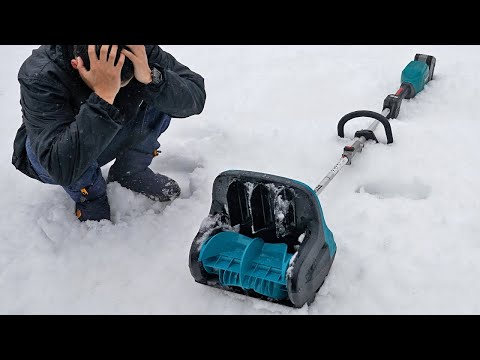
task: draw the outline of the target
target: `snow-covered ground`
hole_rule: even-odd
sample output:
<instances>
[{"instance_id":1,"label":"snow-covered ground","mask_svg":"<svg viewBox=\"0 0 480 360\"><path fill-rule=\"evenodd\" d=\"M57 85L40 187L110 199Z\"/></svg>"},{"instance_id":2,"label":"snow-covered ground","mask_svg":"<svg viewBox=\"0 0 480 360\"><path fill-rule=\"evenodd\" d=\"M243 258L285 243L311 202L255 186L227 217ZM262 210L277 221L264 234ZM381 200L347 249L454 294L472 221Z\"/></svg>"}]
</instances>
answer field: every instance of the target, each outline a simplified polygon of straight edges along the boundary
<instances>
[{"instance_id":1,"label":"snow-covered ground","mask_svg":"<svg viewBox=\"0 0 480 360\"><path fill-rule=\"evenodd\" d=\"M480 46L162 46L179 60L206 78L207 103L203 114L185 119L174 119L168 131L160 138L162 154L154 160L153 169L177 179L183 190L182 197L166 207L114 184L108 186L113 223L80 223L73 214L74 204L60 187L44 185L21 174L11 165L12 143L21 121L17 75L20 65L36 46L0 46L0 106L2 110L0 140L0 314L383 314L480 314L480 209L478 156L480 75ZM218 173L231 168L271 173L300 180L314 187L339 160L343 148L353 141L336 137L337 121L348 112L361 109L380 111L385 97L398 89L401 71L417 52L437 57L436 77L417 98L404 101L399 119L391 121L395 143L391 145L368 144L351 166L345 167L320 196L326 219L339 248L330 274L312 306L294 309L200 285L194 282L187 265L190 246L210 208L212 184ZM363 117L346 125L347 137L372 121ZM382 142L385 138L380 126L376 132Z\"/></svg>"}]
</instances>

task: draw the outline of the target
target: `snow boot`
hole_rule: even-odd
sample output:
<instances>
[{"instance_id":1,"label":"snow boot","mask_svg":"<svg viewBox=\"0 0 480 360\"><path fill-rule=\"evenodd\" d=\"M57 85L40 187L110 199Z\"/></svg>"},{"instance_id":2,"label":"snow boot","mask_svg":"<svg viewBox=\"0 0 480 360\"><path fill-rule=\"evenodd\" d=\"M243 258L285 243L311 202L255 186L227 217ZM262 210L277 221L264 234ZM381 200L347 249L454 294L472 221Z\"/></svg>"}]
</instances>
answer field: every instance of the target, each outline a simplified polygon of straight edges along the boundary
<instances>
[{"instance_id":1,"label":"snow boot","mask_svg":"<svg viewBox=\"0 0 480 360\"><path fill-rule=\"evenodd\" d=\"M136 149L129 149L121 154L110 168L107 180L107 183L114 182L118 182L122 186L133 191L140 193L150 198L161 202L172 201L180 195L181 190L176 181L164 175L154 172L148 167L151 163L154 157L158 156L159 153L157 149L149 153Z\"/></svg>"}]
</instances>

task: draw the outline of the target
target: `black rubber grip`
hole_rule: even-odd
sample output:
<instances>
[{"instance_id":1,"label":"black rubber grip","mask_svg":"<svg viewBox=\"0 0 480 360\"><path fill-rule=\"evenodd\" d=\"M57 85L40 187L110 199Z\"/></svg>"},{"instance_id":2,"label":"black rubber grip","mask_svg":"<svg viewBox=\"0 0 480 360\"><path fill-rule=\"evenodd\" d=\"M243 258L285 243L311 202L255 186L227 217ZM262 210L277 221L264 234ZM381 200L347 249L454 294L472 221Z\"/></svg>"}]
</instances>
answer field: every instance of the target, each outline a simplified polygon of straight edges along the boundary
<instances>
[{"instance_id":1,"label":"black rubber grip","mask_svg":"<svg viewBox=\"0 0 480 360\"><path fill-rule=\"evenodd\" d=\"M362 117L368 117L373 118L381 122L385 129L387 141L387 144L393 143L393 137L390 123L389 122L386 117L376 112L365 110L358 110L360 111L355 111L348 114L343 117L339 122L337 127L338 131L338 136L344 138L344 127L347 122L355 118Z\"/></svg>"}]
</instances>

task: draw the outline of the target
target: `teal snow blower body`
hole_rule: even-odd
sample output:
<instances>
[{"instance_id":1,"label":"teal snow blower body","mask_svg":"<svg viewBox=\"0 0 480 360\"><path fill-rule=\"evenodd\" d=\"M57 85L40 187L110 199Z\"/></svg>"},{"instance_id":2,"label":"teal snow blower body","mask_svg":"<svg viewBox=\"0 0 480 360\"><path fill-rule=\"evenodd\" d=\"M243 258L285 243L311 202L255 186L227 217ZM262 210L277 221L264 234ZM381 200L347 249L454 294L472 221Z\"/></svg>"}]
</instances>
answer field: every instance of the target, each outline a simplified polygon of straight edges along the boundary
<instances>
[{"instance_id":1,"label":"teal snow blower body","mask_svg":"<svg viewBox=\"0 0 480 360\"><path fill-rule=\"evenodd\" d=\"M355 133L355 142L350 146L346 146L340 160L314 190L304 183L291 179L269 174L239 170L226 171L218 175L213 184L212 203L208 217L204 220L191 246L189 260L190 271L195 281L202 284L298 308L311 304L329 272L336 254L336 246L333 235L327 225L318 196L345 165L349 165L356 153L361 152L367 140L378 141L374 132L379 123L384 126L388 143L394 142L389 120L398 117L402 100L415 97L433 77L436 59L432 56L417 54L402 72L400 90L384 99L382 114L363 110L347 114L338 123L337 129L339 137L344 137L344 127L347 122L358 117L370 117L375 119L368 129L360 130Z\"/></svg>"},{"instance_id":2,"label":"teal snow blower body","mask_svg":"<svg viewBox=\"0 0 480 360\"><path fill-rule=\"evenodd\" d=\"M306 185L297 181L272 175L246 171L226 171L217 176L213 185L213 200L209 216L204 222L192 245L190 253L190 270L195 279L201 283L266 299L287 304L292 300L297 304L313 301L316 290L320 287L330 268L336 252L336 246L331 232L326 225L318 198L313 190Z\"/></svg>"}]
</instances>

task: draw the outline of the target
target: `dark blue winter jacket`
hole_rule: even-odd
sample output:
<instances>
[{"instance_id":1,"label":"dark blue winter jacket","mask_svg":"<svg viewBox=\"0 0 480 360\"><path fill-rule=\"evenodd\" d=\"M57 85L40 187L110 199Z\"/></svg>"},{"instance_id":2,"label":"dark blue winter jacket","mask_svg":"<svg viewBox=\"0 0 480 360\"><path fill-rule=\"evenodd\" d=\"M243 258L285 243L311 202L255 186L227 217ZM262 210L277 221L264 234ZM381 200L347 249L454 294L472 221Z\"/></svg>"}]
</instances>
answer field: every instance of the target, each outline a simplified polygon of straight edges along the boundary
<instances>
[{"instance_id":1,"label":"dark blue winter jacket","mask_svg":"<svg viewBox=\"0 0 480 360\"><path fill-rule=\"evenodd\" d=\"M70 61L73 57L73 45L44 45L32 52L22 65L18 74L20 84L22 116L23 120L14 141L13 165L19 170L32 178L39 179L28 160L25 148L27 134L41 164L58 184L66 186L76 181L91 164L101 154L125 123L134 119L144 110L147 104L153 105L173 118L183 118L202 113L206 99L206 95L203 77L177 61L174 57L156 45L146 45L149 65L157 67L163 74L164 81L159 85L145 85L133 79L128 85L120 89L112 106L94 93L83 81L76 70L71 66Z\"/></svg>"}]
</instances>

